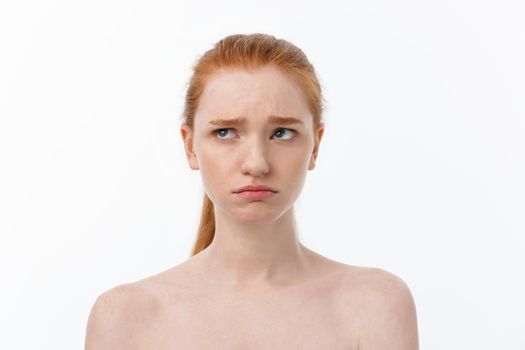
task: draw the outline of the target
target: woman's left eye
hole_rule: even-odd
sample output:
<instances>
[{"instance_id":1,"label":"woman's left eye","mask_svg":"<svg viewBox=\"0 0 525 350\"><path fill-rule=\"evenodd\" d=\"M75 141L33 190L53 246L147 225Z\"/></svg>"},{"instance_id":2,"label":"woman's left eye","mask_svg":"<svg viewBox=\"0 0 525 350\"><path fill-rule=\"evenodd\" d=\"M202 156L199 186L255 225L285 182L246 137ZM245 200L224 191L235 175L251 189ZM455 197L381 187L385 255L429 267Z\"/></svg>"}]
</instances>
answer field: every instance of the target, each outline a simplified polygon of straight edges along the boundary
<instances>
[{"instance_id":1,"label":"woman's left eye","mask_svg":"<svg viewBox=\"0 0 525 350\"><path fill-rule=\"evenodd\" d=\"M276 130L279 130L290 131L292 135L290 138L287 139L291 139L295 133L295 130L284 128L279 128Z\"/></svg>"}]
</instances>

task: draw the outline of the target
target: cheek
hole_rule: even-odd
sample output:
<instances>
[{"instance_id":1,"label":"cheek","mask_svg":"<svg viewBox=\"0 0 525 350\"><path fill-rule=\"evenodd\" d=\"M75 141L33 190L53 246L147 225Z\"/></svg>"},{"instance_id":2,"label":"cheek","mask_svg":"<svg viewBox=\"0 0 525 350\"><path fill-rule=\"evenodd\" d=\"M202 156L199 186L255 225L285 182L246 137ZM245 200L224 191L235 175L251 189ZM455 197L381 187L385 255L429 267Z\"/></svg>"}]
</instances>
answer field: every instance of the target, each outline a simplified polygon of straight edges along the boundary
<instances>
[{"instance_id":1,"label":"cheek","mask_svg":"<svg viewBox=\"0 0 525 350\"><path fill-rule=\"evenodd\" d=\"M274 164L274 174L279 178L286 182L291 186L302 183L306 175L309 162L309 154L306 153L304 149L300 149L287 152L282 151L278 157L274 159L273 166Z\"/></svg>"},{"instance_id":2,"label":"cheek","mask_svg":"<svg viewBox=\"0 0 525 350\"><path fill-rule=\"evenodd\" d=\"M308 152L309 148L305 145L301 145L301 147L297 147L286 150L281 152L281 157L278 157L284 162L288 162L289 166L294 168L296 172L300 172L304 171L307 167L309 162L310 157L310 153Z\"/></svg>"},{"instance_id":3,"label":"cheek","mask_svg":"<svg viewBox=\"0 0 525 350\"><path fill-rule=\"evenodd\" d=\"M228 189L231 185L226 182L233 172L231 165L232 163L231 154L223 151L216 147L207 147L202 149L198 157L199 159L199 166L202 178L206 186L208 184L214 187L221 186L226 186ZM214 189L210 188L208 189L212 190Z\"/></svg>"},{"instance_id":4,"label":"cheek","mask_svg":"<svg viewBox=\"0 0 525 350\"><path fill-rule=\"evenodd\" d=\"M199 166L203 177L207 183L211 183L219 185L227 185L227 180L231 178L233 174L240 172L242 160L238 159L240 157L236 149L222 145L218 145L213 143L203 143L199 144ZM308 144L295 144L295 147L285 147L281 145L275 146L275 149L269 149L270 155L266 160L271 164L273 176L279 177L284 176L292 181L297 178L303 176L307 169L311 155L308 151Z\"/></svg>"}]
</instances>

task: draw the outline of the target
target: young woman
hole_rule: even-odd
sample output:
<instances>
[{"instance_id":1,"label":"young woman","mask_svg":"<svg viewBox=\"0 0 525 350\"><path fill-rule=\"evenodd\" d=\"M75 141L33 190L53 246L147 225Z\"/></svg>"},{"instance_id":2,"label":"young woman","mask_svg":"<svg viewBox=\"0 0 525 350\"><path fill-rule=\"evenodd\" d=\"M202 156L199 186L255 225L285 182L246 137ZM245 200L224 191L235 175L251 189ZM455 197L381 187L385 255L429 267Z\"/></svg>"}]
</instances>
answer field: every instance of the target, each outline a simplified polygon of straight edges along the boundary
<instances>
[{"instance_id":1,"label":"young woman","mask_svg":"<svg viewBox=\"0 0 525 350\"><path fill-rule=\"evenodd\" d=\"M288 41L264 34L230 35L221 40L197 61L187 91L181 134L190 168L200 172L205 190L203 209L197 239L190 258L177 266L142 280L117 286L100 295L92 308L88 322L86 340L86 350L115 349L309 349L418 350L418 337L415 304L407 286L398 276L378 268L353 266L331 260L307 248L298 240L293 207L303 188L307 170L314 170L323 133L321 88L313 68L302 51Z\"/></svg>"}]
</instances>

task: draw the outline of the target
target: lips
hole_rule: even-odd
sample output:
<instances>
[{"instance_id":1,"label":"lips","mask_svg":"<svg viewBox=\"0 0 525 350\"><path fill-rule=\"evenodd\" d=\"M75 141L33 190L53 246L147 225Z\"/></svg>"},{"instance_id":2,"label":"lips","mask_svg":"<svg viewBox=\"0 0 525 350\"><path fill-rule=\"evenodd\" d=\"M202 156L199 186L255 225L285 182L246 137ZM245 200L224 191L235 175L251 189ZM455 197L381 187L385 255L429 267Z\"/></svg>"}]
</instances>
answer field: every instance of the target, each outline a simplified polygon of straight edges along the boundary
<instances>
[{"instance_id":1,"label":"lips","mask_svg":"<svg viewBox=\"0 0 525 350\"><path fill-rule=\"evenodd\" d=\"M240 188L235 191L235 193L240 193L246 191L270 191L276 193L274 192L278 192L270 187L262 185L249 185Z\"/></svg>"}]
</instances>

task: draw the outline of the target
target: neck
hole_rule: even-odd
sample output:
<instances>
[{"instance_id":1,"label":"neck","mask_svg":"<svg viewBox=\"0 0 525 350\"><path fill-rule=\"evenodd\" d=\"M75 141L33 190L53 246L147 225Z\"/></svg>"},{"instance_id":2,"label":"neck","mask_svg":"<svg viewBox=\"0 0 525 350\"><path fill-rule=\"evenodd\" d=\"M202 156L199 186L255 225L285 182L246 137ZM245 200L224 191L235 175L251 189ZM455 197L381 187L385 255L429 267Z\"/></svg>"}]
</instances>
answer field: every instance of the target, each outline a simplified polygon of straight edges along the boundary
<instances>
[{"instance_id":1,"label":"neck","mask_svg":"<svg viewBox=\"0 0 525 350\"><path fill-rule=\"evenodd\" d=\"M287 284L305 275L309 268L308 251L297 239L297 230L292 207L277 219L273 221L259 221L241 222L215 208L215 214L216 222L214 239L210 245L199 254L207 269L221 284L238 289L242 289L253 286L275 286Z\"/></svg>"}]
</instances>

